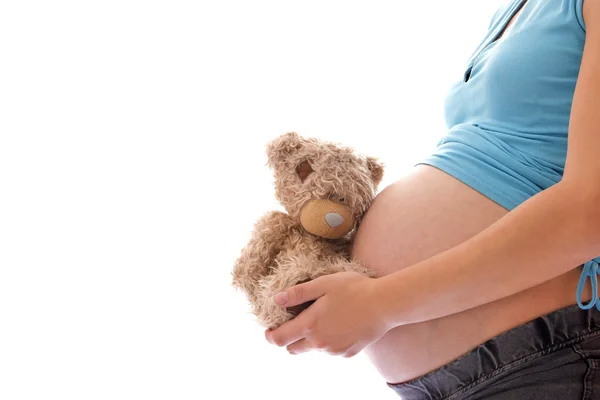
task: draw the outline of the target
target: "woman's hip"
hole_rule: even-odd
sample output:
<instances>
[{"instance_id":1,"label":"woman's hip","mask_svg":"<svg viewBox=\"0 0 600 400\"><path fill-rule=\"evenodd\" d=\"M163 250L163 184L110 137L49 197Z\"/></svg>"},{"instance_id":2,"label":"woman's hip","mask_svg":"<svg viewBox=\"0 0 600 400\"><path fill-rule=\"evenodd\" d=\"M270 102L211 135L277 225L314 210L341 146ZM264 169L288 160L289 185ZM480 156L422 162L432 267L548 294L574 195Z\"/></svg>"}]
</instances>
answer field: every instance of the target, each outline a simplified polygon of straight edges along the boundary
<instances>
[{"instance_id":1,"label":"woman's hip","mask_svg":"<svg viewBox=\"0 0 600 400\"><path fill-rule=\"evenodd\" d=\"M600 398L600 312L595 309L582 310L575 304L537 318L507 331L487 341L459 358L428 374L401 384L387 384L405 400L433 399L438 400L487 399L491 400L534 399L594 400Z\"/></svg>"}]
</instances>

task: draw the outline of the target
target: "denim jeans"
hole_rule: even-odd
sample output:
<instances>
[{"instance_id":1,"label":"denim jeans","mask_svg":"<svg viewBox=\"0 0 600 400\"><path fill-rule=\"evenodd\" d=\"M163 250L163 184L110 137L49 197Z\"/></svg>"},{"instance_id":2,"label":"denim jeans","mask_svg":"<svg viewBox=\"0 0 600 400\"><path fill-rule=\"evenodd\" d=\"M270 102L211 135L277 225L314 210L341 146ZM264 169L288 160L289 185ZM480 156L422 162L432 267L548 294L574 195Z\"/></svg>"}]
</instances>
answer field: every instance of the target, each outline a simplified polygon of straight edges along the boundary
<instances>
[{"instance_id":1,"label":"denim jeans","mask_svg":"<svg viewBox=\"0 0 600 400\"><path fill-rule=\"evenodd\" d=\"M600 400L600 312L594 308L585 310L573 305L540 317L506 332L486 342L465 355L437 370L405 383L388 385L400 395L403 400L552 400Z\"/></svg>"}]
</instances>

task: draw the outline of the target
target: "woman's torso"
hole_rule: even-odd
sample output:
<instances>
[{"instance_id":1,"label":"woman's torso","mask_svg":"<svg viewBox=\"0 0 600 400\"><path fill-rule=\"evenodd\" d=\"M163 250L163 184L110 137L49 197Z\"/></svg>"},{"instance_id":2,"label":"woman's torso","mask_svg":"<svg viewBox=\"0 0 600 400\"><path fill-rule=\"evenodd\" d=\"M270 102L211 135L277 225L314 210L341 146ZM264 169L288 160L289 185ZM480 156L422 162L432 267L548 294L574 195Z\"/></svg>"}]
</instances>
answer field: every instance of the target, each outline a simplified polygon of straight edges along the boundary
<instances>
[{"instance_id":1,"label":"woman's torso","mask_svg":"<svg viewBox=\"0 0 600 400\"><path fill-rule=\"evenodd\" d=\"M381 192L367 213L355 238L353 254L382 275L402 269L459 244L492 224L521 202L559 181L563 172L568 130L568 117L585 35L581 17L581 0L530 0L522 7L522 0L514 0L496 15L490 27L490 33L469 63L464 78L451 88L445 112L450 131L440 142L437 151L405 177ZM435 320L396 328L365 350L384 378L391 383L405 382L445 365L487 340L520 324L555 310L575 303L575 296L580 270L576 269L560 277L524 292L462 313ZM590 299L589 293L584 293L584 300ZM513 25L504 32L512 19Z\"/></svg>"}]
</instances>

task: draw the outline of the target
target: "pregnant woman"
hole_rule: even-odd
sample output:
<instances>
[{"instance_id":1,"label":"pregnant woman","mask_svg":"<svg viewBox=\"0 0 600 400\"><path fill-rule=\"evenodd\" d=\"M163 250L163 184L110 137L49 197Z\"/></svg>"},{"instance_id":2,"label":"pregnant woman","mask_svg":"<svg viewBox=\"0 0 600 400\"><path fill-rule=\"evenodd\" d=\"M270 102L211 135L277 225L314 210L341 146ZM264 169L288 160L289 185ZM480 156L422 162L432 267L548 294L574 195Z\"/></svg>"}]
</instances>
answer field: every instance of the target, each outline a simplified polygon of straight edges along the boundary
<instances>
[{"instance_id":1,"label":"pregnant woman","mask_svg":"<svg viewBox=\"0 0 600 400\"><path fill-rule=\"evenodd\" d=\"M600 317L596 277L600 252L600 0L511 0L495 13L488 33L447 97L445 116L449 129L433 154L414 167L408 175L384 189L373 202L357 233L351 254L379 274L373 279L348 272L325 276L278 294L275 299L283 308L317 299L306 311L274 331L266 331L267 340L296 354L314 349L348 357L364 350L390 387L404 399L600 399Z\"/></svg>"}]
</instances>

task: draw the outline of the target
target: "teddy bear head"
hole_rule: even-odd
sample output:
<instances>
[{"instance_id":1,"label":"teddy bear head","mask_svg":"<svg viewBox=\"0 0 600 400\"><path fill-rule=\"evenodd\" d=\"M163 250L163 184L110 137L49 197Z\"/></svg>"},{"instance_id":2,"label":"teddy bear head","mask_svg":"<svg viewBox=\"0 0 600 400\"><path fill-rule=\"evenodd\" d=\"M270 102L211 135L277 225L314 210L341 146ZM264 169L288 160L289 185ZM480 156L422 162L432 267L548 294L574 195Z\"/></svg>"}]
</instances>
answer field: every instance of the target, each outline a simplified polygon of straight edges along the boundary
<instances>
[{"instance_id":1,"label":"teddy bear head","mask_svg":"<svg viewBox=\"0 0 600 400\"><path fill-rule=\"evenodd\" d=\"M290 132L280 136L267 144L268 165L274 172L276 197L291 217L296 218L307 231L315 235L330 239L340 238L352 231L376 195L377 188L383 177L383 165L375 158L358 154L351 148L313 138L305 138L294 132Z\"/></svg>"}]
</instances>

